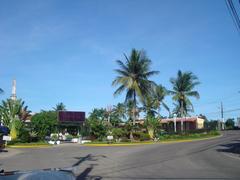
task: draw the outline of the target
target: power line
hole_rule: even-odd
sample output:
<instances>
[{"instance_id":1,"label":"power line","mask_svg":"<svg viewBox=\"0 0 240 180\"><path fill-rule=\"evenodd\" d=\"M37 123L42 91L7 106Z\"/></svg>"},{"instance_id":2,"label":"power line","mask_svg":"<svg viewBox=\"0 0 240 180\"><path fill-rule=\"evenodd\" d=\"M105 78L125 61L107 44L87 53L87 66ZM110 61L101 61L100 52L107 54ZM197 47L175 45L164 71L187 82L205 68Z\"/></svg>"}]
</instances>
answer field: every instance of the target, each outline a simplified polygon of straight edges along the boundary
<instances>
[{"instance_id":1,"label":"power line","mask_svg":"<svg viewBox=\"0 0 240 180\"><path fill-rule=\"evenodd\" d=\"M239 32L240 35L240 20L237 12L232 1L233 0L225 0L228 10L233 20L238 32Z\"/></svg>"},{"instance_id":2,"label":"power line","mask_svg":"<svg viewBox=\"0 0 240 180\"><path fill-rule=\"evenodd\" d=\"M240 108L232 109L223 111L222 107L220 111L211 112L205 113L203 114L208 114L206 115L211 114L217 114L221 113L221 117L224 113L237 112L235 111L240 111Z\"/></svg>"}]
</instances>

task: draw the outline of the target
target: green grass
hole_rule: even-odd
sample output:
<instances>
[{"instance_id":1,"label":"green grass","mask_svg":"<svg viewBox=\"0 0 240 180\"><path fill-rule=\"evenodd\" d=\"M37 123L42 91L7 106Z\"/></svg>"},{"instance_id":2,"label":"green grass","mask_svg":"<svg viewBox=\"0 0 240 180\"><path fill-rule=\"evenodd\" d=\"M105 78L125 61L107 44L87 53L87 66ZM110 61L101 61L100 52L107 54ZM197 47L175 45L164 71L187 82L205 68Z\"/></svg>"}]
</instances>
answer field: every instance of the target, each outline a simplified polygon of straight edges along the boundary
<instances>
[{"instance_id":1,"label":"green grass","mask_svg":"<svg viewBox=\"0 0 240 180\"><path fill-rule=\"evenodd\" d=\"M44 141L41 141L37 142L31 142L29 143L25 142L27 143L17 142L10 142L9 141L8 146L35 146L46 145L50 145L46 142Z\"/></svg>"},{"instance_id":2,"label":"green grass","mask_svg":"<svg viewBox=\"0 0 240 180\"><path fill-rule=\"evenodd\" d=\"M183 141L184 140L194 140L208 138L219 136L221 134L217 131L211 131L207 133L202 133L184 134L180 134L164 135L159 137L159 142ZM153 143L153 141L139 141L129 142L131 141L123 142L115 142L109 143L106 141L93 141L85 144L134 144L149 143Z\"/></svg>"},{"instance_id":3,"label":"green grass","mask_svg":"<svg viewBox=\"0 0 240 180\"><path fill-rule=\"evenodd\" d=\"M212 131L208 133L202 133L186 134L178 134L168 135L164 135L159 137L160 141L164 141L179 140L189 140L194 139L192 140L197 139L208 138L216 136L218 136L221 134L217 131Z\"/></svg>"}]
</instances>

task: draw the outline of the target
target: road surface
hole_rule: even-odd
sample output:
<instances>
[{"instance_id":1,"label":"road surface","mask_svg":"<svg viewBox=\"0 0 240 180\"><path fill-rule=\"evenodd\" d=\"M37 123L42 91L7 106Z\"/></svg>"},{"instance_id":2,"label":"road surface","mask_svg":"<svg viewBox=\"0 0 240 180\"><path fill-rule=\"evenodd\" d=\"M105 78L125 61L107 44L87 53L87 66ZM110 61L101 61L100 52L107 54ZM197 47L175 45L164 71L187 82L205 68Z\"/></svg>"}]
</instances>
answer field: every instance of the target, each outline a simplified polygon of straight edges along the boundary
<instances>
[{"instance_id":1,"label":"road surface","mask_svg":"<svg viewBox=\"0 0 240 180\"><path fill-rule=\"evenodd\" d=\"M223 137L207 140L181 143L165 144L145 145L121 147L89 147L77 145L61 145L53 148L31 149L19 149L13 152L9 151L9 156L0 154L0 168L7 170L28 170L48 168L71 168L78 179L240 179L240 156L234 151L232 151L233 148L240 145L240 131L229 131L223 133Z\"/></svg>"}]
</instances>

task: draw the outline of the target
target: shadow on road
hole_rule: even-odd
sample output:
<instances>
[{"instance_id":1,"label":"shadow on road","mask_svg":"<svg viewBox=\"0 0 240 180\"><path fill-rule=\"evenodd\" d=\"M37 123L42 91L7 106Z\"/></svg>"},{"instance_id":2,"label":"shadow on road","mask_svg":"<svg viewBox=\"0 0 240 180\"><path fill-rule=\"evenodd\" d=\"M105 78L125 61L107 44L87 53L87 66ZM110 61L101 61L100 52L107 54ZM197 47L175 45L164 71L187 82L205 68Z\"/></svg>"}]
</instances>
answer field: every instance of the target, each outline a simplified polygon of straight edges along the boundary
<instances>
[{"instance_id":1,"label":"shadow on road","mask_svg":"<svg viewBox=\"0 0 240 180\"><path fill-rule=\"evenodd\" d=\"M233 141L231 143L221 144L219 149L217 149L218 152L222 152L231 153L235 154L240 155L240 140L237 140Z\"/></svg>"},{"instance_id":2,"label":"shadow on road","mask_svg":"<svg viewBox=\"0 0 240 180\"><path fill-rule=\"evenodd\" d=\"M0 150L0 154L2 152L8 152L8 150L2 150L4 149Z\"/></svg>"},{"instance_id":3,"label":"shadow on road","mask_svg":"<svg viewBox=\"0 0 240 180\"><path fill-rule=\"evenodd\" d=\"M90 154L87 155L83 157L76 157L74 158L79 160L71 166L76 170L74 171L76 171L80 170L81 172L80 174L76 173L78 174L76 177L77 180L88 179L94 179L99 180L103 178L99 176L91 176L90 173L94 168L94 166L96 166L99 164L88 164L90 165L83 170L83 167L81 167L81 164L84 162L88 161L93 162L97 162L98 160L98 158L106 158L106 156L102 155L94 156Z\"/></svg>"}]
</instances>

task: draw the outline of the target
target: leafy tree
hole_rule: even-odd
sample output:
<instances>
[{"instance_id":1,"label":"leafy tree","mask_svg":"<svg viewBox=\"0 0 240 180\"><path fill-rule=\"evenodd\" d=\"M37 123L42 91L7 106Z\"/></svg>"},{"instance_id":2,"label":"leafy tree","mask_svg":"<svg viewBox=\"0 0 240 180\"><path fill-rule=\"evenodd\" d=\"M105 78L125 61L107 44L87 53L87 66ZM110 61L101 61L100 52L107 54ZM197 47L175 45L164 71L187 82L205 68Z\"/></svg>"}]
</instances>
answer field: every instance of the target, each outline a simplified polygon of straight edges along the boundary
<instances>
[{"instance_id":1,"label":"leafy tree","mask_svg":"<svg viewBox=\"0 0 240 180\"><path fill-rule=\"evenodd\" d=\"M170 110L166 103L165 104L164 99L169 93L164 86L160 85L157 85L154 90L153 96L155 103L156 106L158 110L158 117L160 117L160 113L161 107L162 105L169 113L170 115Z\"/></svg>"},{"instance_id":2,"label":"leafy tree","mask_svg":"<svg viewBox=\"0 0 240 180\"><path fill-rule=\"evenodd\" d=\"M19 119L23 121L24 121L31 117L31 112L32 111L28 110L28 106L25 106L24 103L26 102L22 101L21 104L21 106L19 114Z\"/></svg>"},{"instance_id":3,"label":"leafy tree","mask_svg":"<svg viewBox=\"0 0 240 180\"><path fill-rule=\"evenodd\" d=\"M108 129L105 123L103 122L105 121L99 121L98 119L94 119L88 118L86 122L86 125L89 131L89 133L92 137L93 136L98 139L101 140L105 138L106 138L108 130Z\"/></svg>"},{"instance_id":4,"label":"leafy tree","mask_svg":"<svg viewBox=\"0 0 240 180\"><path fill-rule=\"evenodd\" d=\"M98 109L96 108L95 107L91 113L90 111L89 119L102 120L102 122L105 118L105 110L102 108Z\"/></svg>"},{"instance_id":5,"label":"leafy tree","mask_svg":"<svg viewBox=\"0 0 240 180\"><path fill-rule=\"evenodd\" d=\"M155 137L156 133L157 130L160 125L159 119L152 116L148 116L150 117L147 117L145 124L147 128L150 138L153 139Z\"/></svg>"},{"instance_id":6,"label":"leafy tree","mask_svg":"<svg viewBox=\"0 0 240 180\"><path fill-rule=\"evenodd\" d=\"M156 104L155 99L153 99L153 96L147 95L144 100L143 103L143 108L142 106L141 110L146 113L146 117L148 118L149 117L155 117L155 114L157 114L157 110L156 112L157 107Z\"/></svg>"},{"instance_id":7,"label":"leafy tree","mask_svg":"<svg viewBox=\"0 0 240 180\"><path fill-rule=\"evenodd\" d=\"M66 110L66 106L61 102L57 104L56 103L56 107L53 107L54 111L65 111Z\"/></svg>"},{"instance_id":8,"label":"leafy tree","mask_svg":"<svg viewBox=\"0 0 240 180\"><path fill-rule=\"evenodd\" d=\"M23 126L22 122L19 120L24 120L24 118L28 117L27 114L31 112L27 110L27 106L24 106L24 101L23 101L20 99L16 100L8 99L6 101L2 101L2 103L0 106L0 114L2 121L3 125L9 128L10 130L10 134L13 140L17 138ZM22 113L25 111L25 114Z\"/></svg>"},{"instance_id":9,"label":"leafy tree","mask_svg":"<svg viewBox=\"0 0 240 180\"><path fill-rule=\"evenodd\" d=\"M175 105L174 113L176 113L178 117L183 117L188 115L188 112L192 112L194 111L193 106L189 98L190 97L194 97L198 99L200 97L198 92L193 89L199 84L199 82L197 76L196 76L191 72L183 72L179 70L176 78L171 78L170 81L173 86L173 90L169 91L171 95L173 95L172 99L176 102Z\"/></svg>"},{"instance_id":10,"label":"leafy tree","mask_svg":"<svg viewBox=\"0 0 240 180\"><path fill-rule=\"evenodd\" d=\"M234 118L230 118L226 120L225 125L227 129L233 129L235 125Z\"/></svg>"},{"instance_id":11,"label":"leafy tree","mask_svg":"<svg viewBox=\"0 0 240 180\"><path fill-rule=\"evenodd\" d=\"M46 136L51 134L57 132L57 127L58 123L57 119L57 115L56 111L42 111L39 113L34 114L31 120L31 125L33 129L33 131L37 132L37 134L40 139L44 139L45 137Z\"/></svg>"},{"instance_id":12,"label":"leafy tree","mask_svg":"<svg viewBox=\"0 0 240 180\"><path fill-rule=\"evenodd\" d=\"M113 114L118 117L121 121L124 121L126 118L126 105L123 103L118 103L118 104L114 106L113 110Z\"/></svg>"},{"instance_id":13,"label":"leafy tree","mask_svg":"<svg viewBox=\"0 0 240 180\"><path fill-rule=\"evenodd\" d=\"M116 71L118 75L112 83L113 86L118 86L117 90L114 93L115 96L120 94L124 91L126 91L126 93L125 102L130 101L134 102L133 103L133 124L135 124L136 116L137 98L138 98L143 101L145 95L149 94L151 92L152 88L155 84L154 82L149 80L149 78L153 75L158 74L158 71L152 71L150 70L151 60L147 57L145 52L143 50L139 51L133 48L129 57L125 54L124 55L125 59L125 63L119 60L116 61L119 66L119 69L114 70Z\"/></svg>"},{"instance_id":14,"label":"leafy tree","mask_svg":"<svg viewBox=\"0 0 240 180\"><path fill-rule=\"evenodd\" d=\"M218 128L219 122L216 120L212 120L208 121L210 120L205 120L204 125L205 128L211 130L217 130Z\"/></svg>"}]
</instances>

